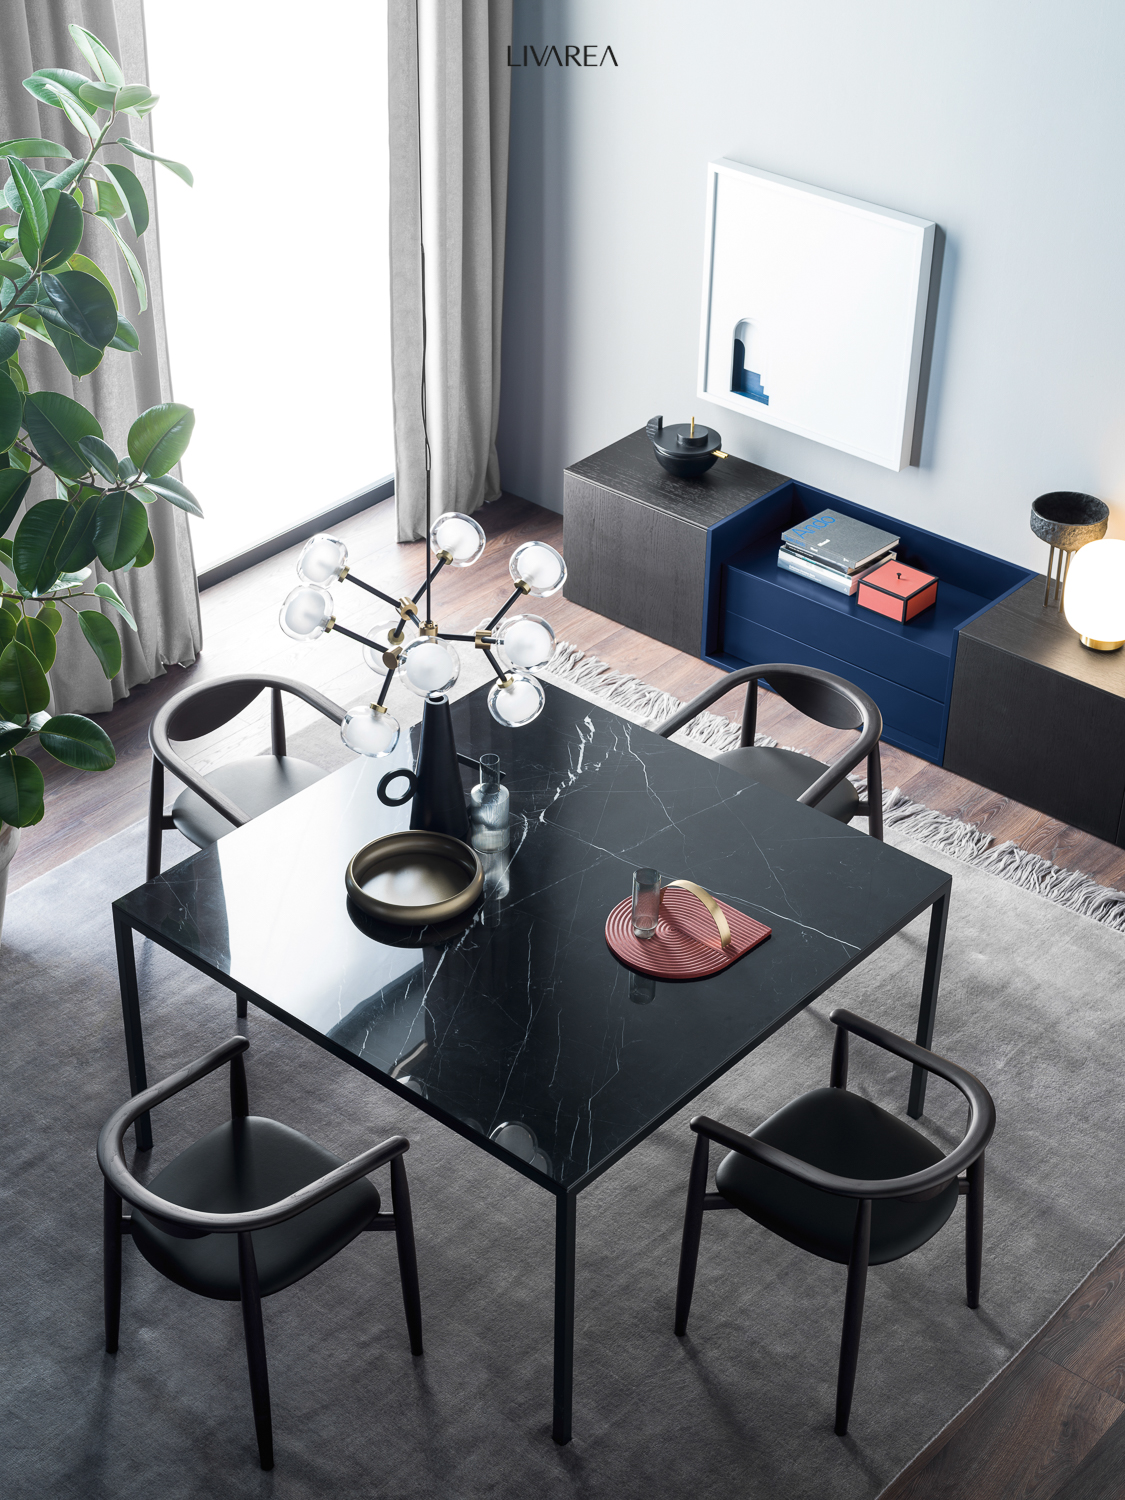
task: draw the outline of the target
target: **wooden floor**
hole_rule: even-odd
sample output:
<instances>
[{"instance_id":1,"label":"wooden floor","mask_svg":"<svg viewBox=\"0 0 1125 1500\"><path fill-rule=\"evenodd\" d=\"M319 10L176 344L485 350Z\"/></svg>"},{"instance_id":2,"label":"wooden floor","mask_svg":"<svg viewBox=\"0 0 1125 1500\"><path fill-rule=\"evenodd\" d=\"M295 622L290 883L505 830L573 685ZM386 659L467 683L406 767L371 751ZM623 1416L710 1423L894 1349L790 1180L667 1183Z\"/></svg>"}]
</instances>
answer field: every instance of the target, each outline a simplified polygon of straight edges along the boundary
<instances>
[{"instance_id":1,"label":"wooden floor","mask_svg":"<svg viewBox=\"0 0 1125 1500\"><path fill-rule=\"evenodd\" d=\"M938 1496L982 1500L1107 1500L1125 1495L1125 1245L1125 1242L1102 1263L1050 1323L886 1491L882 1500L935 1500ZM250 667L299 677L345 705L366 696L372 679L356 648L343 639L324 639L307 648L287 640L277 626L279 604L294 582L295 548L203 594L204 648L199 660L135 690L102 720L117 746L117 766L100 776L83 776L41 755L48 786L47 813L41 825L25 831L9 876L13 890L145 816L149 765L146 727L161 703L185 685ZM913 799L1119 889L1125 889L1125 852L891 747L883 746L884 785L901 787ZM507 559L517 542L539 536L562 549L561 517L507 496L480 516L490 539L485 555L470 572L447 570L435 592L435 611L445 628L468 632L491 613L508 588ZM561 638L686 700L719 678L719 670L558 598L536 602ZM386 502L335 528L348 541L356 571L393 594L415 589L423 566L422 546L395 544L393 503ZM760 695L759 730L827 759L850 738L809 724L770 693ZM207 742L200 767L239 751L253 754L269 742L264 704ZM357 589L347 591L347 623L363 630L387 611ZM741 715L740 693L714 705L734 720ZM290 728L312 721L313 711L296 711Z\"/></svg>"}]
</instances>

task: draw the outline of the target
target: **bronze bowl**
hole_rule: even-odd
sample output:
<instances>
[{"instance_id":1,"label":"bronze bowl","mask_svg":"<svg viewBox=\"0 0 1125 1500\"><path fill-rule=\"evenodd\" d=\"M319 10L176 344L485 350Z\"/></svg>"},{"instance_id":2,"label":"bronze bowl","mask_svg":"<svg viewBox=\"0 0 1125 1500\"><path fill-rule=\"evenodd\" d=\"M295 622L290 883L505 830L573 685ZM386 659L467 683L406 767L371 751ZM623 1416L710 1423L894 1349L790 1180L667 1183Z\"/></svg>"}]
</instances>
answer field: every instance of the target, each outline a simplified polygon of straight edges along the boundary
<instances>
[{"instance_id":1,"label":"bronze bowl","mask_svg":"<svg viewBox=\"0 0 1125 1500\"><path fill-rule=\"evenodd\" d=\"M483 869L477 854L469 845L448 835L421 830L412 830L383 836L362 847L348 863L345 880L348 896L363 912L383 923L404 928L445 924L462 915L479 899L483 889Z\"/></svg>"}]
</instances>

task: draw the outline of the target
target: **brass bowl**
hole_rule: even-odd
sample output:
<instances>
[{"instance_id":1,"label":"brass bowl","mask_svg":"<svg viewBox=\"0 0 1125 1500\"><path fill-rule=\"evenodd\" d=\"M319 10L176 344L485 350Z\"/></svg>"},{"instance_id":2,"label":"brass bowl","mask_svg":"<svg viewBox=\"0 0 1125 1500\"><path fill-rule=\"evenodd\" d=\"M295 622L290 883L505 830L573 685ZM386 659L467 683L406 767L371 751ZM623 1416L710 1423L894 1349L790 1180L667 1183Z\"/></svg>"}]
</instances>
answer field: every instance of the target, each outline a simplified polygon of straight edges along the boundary
<instances>
[{"instance_id":1,"label":"brass bowl","mask_svg":"<svg viewBox=\"0 0 1125 1500\"><path fill-rule=\"evenodd\" d=\"M397 926L421 926L447 922L463 913L477 901L483 889L483 867L474 849L449 835L413 830L380 837L361 848L348 863L345 881L348 894L357 906L382 922Z\"/></svg>"}]
</instances>

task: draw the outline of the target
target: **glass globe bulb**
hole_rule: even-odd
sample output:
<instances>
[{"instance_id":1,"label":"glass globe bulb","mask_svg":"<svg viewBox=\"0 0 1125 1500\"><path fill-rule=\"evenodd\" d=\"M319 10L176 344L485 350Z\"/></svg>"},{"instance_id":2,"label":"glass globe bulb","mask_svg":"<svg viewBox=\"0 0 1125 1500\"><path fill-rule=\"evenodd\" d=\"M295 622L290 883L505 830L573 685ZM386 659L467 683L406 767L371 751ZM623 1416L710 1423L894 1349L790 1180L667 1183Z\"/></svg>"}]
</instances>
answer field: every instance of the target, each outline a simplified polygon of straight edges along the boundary
<instances>
[{"instance_id":1,"label":"glass globe bulb","mask_svg":"<svg viewBox=\"0 0 1125 1500\"><path fill-rule=\"evenodd\" d=\"M303 585L291 591L284 601L280 615L280 625L285 634L296 640L310 642L321 636L334 614L334 604L332 596L326 588L312 585Z\"/></svg>"},{"instance_id":2,"label":"glass globe bulb","mask_svg":"<svg viewBox=\"0 0 1125 1500\"><path fill-rule=\"evenodd\" d=\"M402 629L404 636L415 627L396 616L379 622L368 632L370 644L363 648L362 655L364 662L373 672L382 673L388 669L383 657L386 652L392 648L390 637L392 633Z\"/></svg>"},{"instance_id":3,"label":"glass globe bulb","mask_svg":"<svg viewBox=\"0 0 1125 1500\"><path fill-rule=\"evenodd\" d=\"M340 539L327 534L318 534L308 541L301 554L297 564L297 574L303 582L315 585L327 584L332 580L340 580L348 569L348 550L346 544Z\"/></svg>"},{"instance_id":4,"label":"glass globe bulb","mask_svg":"<svg viewBox=\"0 0 1125 1500\"><path fill-rule=\"evenodd\" d=\"M538 680L522 672L514 672L507 682L495 682L488 696L488 709L493 718L499 723L507 727L523 727L539 716L545 704L545 692Z\"/></svg>"},{"instance_id":5,"label":"glass globe bulb","mask_svg":"<svg viewBox=\"0 0 1125 1500\"><path fill-rule=\"evenodd\" d=\"M1094 649L1110 650L1119 648L1125 641L1125 540L1106 538L1083 545L1071 558L1066 576L1063 607L1067 621L1078 633L1083 643Z\"/></svg>"},{"instance_id":6,"label":"glass globe bulb","mask_svg":"<svg viewBox=\"0 0 1125 1500\"><path fill-rule=\"evenodd\" d=\"M516 615L503 620L496 630L497 654L503 665L532 671L545 666L552 656L555 644L554 632L546 620L534 615Z\"/></svg>"},{"instance_id":7,"label":"glass globe bulb","mask_svg":"<svg viewBox=\"0 0 1125 1500\"><path fill-rule=\"evenodd\" d=\"M483 552L486 542L485 532L471 516L455 512L447 512L437 518L430 528L430 544L435 555L446 551L452 559L448 565L459 568L468 567L477 561Z\"/></svg>"},{"instance_id":8,"label":"glass globe bulb","mask_svg":"<svg viewBox=\"0 0 1125 1500\"><path fill-rule=\"evenodd\" d=\"M532 594L538 597L549 597L562 588L567 576L566 565L561 555L552 547L542 541L530 541L517 548L510 559L509 569L513 582L526 584Z\"/></svg>"},{"instance_id":9,"label":"glass globe bulb","mask_svg":"<svg viewBox=\"0 0 1125 1500\"><path fill-rule=\"evenodd\" d=\"M430 693L446 693L457 681L460 670L460 659L456 651L440 641L421 635L404 649L399 659L399 670L408 688L423 697Z\"/></svg>"},{"instance_id":10,"label":"glass globe bulb","mask_svg":"<svg viewBox=\"0 0 1125 1500\"><path fill-rule=\"evenodd\" d=\"M360 704L348 710L342 723L340 733L343 743L355 753L370 757L385 757L395 749L400 736L400 724L389 712L379 710L372 705Z\"/></svg>"}]
</instances>

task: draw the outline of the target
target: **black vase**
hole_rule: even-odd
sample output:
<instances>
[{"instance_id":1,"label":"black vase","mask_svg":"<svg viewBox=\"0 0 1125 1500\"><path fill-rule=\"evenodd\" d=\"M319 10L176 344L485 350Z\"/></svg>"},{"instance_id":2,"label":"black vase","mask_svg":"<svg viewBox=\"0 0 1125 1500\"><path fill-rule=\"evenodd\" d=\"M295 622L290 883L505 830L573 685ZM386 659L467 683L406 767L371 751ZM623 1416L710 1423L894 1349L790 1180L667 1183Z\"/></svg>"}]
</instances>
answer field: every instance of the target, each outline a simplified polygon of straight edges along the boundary
<instances>
[{"instance_id":1,"label":"black vase","mask_svg":"<svg viewBox=\"0 0 1125 1500\"><path fill-rule=\"evenodd\" d=\"M425 699L417 763L410 825L412 829L442 833L468 843L470 838L469 822L456 751L449 701L445 694L431 694Z\"/></svg>"}]
</instances>

